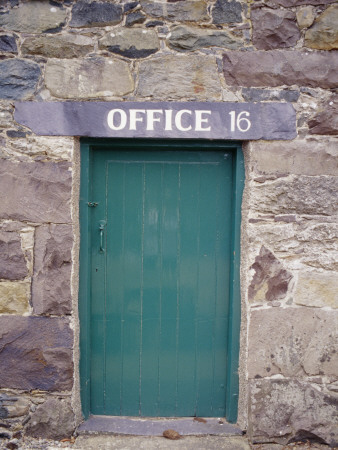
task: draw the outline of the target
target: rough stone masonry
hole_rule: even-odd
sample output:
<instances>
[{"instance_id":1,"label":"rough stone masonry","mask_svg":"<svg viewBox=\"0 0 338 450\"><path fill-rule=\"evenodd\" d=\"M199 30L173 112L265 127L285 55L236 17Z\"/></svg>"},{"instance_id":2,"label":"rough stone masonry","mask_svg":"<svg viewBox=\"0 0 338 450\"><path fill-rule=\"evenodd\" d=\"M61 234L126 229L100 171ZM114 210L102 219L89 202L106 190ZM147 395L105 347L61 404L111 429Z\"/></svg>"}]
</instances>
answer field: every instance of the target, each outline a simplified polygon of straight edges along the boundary
<instances>
[{"instance_id":1,"label":"rough stone masonry","mask_svg":"<svg viewBox=\"0 0 338 450\"><path fill-rule=\"evenodd\" d=\"M242 330L241 334L239 424L248 434L252 442L288 442L307 437L333 446L338 445L337 426L338 372L337 319L338 293L338 148L337 144L338 26L338 6L335 0L161 0L117 1L63 0L45 1L1 0L0 5L0 380L0 442L26 435L58 439L69 437L81 420L78 383L77 242L78 138L37 136L13 120L14 101L114 100L292 102L297 114L297 138L291 141L261 141L245 143L246 183L242 209Z\"/></svg>"}]
</instances>

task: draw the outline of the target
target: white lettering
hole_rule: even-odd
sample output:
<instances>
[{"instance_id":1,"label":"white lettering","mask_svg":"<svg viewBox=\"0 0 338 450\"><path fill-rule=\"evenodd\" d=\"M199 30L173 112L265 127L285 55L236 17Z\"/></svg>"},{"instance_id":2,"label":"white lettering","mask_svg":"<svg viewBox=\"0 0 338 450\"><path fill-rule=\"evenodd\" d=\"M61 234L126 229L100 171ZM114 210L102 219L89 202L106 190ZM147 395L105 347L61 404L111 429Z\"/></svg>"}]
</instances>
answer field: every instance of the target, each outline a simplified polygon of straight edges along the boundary
<instances>
[{"instance_id":1,"label":"white lettering","mask_svg":"<svg viewBox=\"0 0 338 450\"><path fill-rule=\"evenodd\" d=\"M188 110L181 110L177 112L175 119L175 124L178 130L181 131L188 131L192 129L192 126L190 125L187 127L183 127L182 124L182 116L183 114L187 114L191 115L192 113L192 111Z\"/></svg>"},{"instance_id":2,"label":"white lettering","mask_svg":"<svg viewBox=\"0 0 338 450\"><path fill-rule=\"evenodd\" d=\"M172 110L165 110L165 131L172 131Z\"/></svg>"},{"instance_id":3,"label":"white lettering","mask_svg":"<svg viewBox=\"0 0 338 450\"><path fill-rule=\"evenodd\" d=\"M173 122L177 130L185 132L192 131L211 131L210 120L211 110L194 110L183 109L176 111L169 109L113 109L108 112L107 119L107 123L110 128L115 131L119 131L124 129L144 131L154 131L156 123L158 123L157 130L161 127L163 131L173 131ZM242 131L246 131L246 127L242 127L249 121L240 114L237 118L237 127ZM235 112L231 112L231 123L235 121Z\"/></svg>"},{"instance_id":4,"label":"white lettering","mask_svg":"<svg viewBox=\"0 0 338 450\"><path fill-rule=\"evenodd\" d=\"M151 109L146 111L147 113L147 128L145 129L152 131L154 130L154 122L160 122L161 120L161 118L159 117L155 118L154 115L156 113L163 114L163 110L157 109L151 110Z\"/></svg>"},{"instance_id":5,"label":"white lettering","mask_svg":"<svg viewBox=\"0 0 338 450\"><path fill-rule=\"evenodd\" d=\"M143 113L144 114L146 112L145 109L130 109L130 121L129 130L136 130L136 123L139 122L143 122L143 117L137 117L138 112L139 113Z\"/></svg>"},{"instance_id":6,"label":"white lettering","mask_svg":"<svg viewBox=\"0 0 338 450\"><path fill-rule=\"evenodd\" d=\"M196 119L195 126L195 131L210 131L211 129L211 127L209 126L205 128L202 128L202 123L204 123L208 124L209 118L203 118L202 116L203 114L207 114L211 115L211 111L205 110L196 110L195 113L195 121Z\"/></svg>"},{"instance_id":7,"label":"white lettering","mask_svg":"<svg viewBox=\"0 0 338 450\"><path fill-rule=\"evenodd\" d=\"M250 113L246 111L241 111L238 115L236 119L236 111L232 111L228 113L231 117L231 123L230 121L231 128L230 128L232 132L236 131L236 126L238 130L242 132L246 132L250 129L251 125L251 122L247 117L251 116L250 115ZM242 117L243 115L246 116L246 117Z\"/></svg>"},{"instance_id":8,"label":"white lettering","mask_svg":"<svg viewBox=\"0 0 338 450\"><path fill-rule=\"evenodd\" d=\"M117 131L122 129L125 128L127 121L127 115L125 111L121 109L114 109L108 112L107 121L109 127L112 129ZM118 113L120 116L120 125L116 126L114 122L114 117L115 113Z\"/></svg>"}]
</instances>

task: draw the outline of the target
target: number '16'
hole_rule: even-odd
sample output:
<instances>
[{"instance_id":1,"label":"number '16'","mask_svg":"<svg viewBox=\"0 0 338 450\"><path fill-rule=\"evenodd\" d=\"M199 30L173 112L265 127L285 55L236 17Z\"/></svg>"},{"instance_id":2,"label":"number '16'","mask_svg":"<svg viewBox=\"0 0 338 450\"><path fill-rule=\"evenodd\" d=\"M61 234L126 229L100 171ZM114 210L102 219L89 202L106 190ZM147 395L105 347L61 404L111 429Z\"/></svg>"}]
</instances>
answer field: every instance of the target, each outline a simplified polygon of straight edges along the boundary
<instances>
[{"instance_id":1,"label":"number '16'","mask_svg":"<svg viewBox=\"0 0 338 450\"><path fill-rule=\"evenodd\" d=\"M251 121L246 117L249 117L250 113L246 111L243 111L239 113L236 118L236 111L232 111L228 113L231 117L231 130L232 132L236 131L236 129L242 132L246 132L250 129L251 125Z\"/></svg>"}]
</instances>

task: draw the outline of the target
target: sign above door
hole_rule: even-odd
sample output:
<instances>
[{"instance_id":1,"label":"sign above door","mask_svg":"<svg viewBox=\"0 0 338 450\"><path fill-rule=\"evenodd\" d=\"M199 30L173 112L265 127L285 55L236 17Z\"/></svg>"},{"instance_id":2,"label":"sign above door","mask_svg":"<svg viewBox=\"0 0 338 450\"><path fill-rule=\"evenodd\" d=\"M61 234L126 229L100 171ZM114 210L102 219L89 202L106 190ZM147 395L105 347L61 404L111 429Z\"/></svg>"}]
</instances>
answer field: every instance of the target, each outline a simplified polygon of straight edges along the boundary
<instances>
[{"instance_id":1,"label":"sign above door","mask_svg":"<svg viewBox=\"0 0 338 450\"><path fill-rule=\"evenodd\" d=\"M296 114L292 105L287 103L241 103L225 102L221 103L195 102L15 102L15 119L18 123L27 127L38 135L100 137L151 138L170 138L244 140L289 140L296 137Z\"/></svg>"}]
</instances>

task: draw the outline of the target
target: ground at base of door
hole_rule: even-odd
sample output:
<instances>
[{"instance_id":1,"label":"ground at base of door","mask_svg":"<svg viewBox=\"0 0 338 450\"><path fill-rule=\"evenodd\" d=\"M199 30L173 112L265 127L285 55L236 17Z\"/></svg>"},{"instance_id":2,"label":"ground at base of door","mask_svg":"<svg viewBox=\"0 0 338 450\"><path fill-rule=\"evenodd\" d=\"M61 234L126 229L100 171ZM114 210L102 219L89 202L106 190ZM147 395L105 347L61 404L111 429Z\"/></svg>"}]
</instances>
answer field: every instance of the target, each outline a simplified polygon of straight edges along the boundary
<instances>
[{"instance_id":1,"label":"ground at base of door","mask_svg":"<svg viewBox=\"0 0 338 450\"><path fill-rule=\"evenodd\" d=\"M240 428L227 422L222 418L207 417L207 418L196 417L166 418L146 418L134 417L112 416L100 416L96 415L91 417L80 425L77 431L79 435L84 434L110 433L115 435L152 436L158 436L162 437L165 430L174 430L183 436L216 435L234 436L243 434Z\"/></svg>"},{"instance_id":2,"label":"ground at base of door","mask_svg":"<svg viewBox=\"0 0 338 450\"><path fill-rule=\"evenodd\" d=\"M64 442L30 438L26 437L19 441L15 440L9 441L0 441L0 449L39 450L57 450L61 448L65 450L111 450L115 449L126 450L132 450L137 449L142 450L165 449L196 450L332 450L326 445L314 443L303 443L299 442L287 445L274 444L274 443L250 445L246 437L242 436L230 436L226 437L222 436L185 436L175 442L162 437L136 436L121 436L101 435L82 435Z\"/></svg>"}]
</instances>

